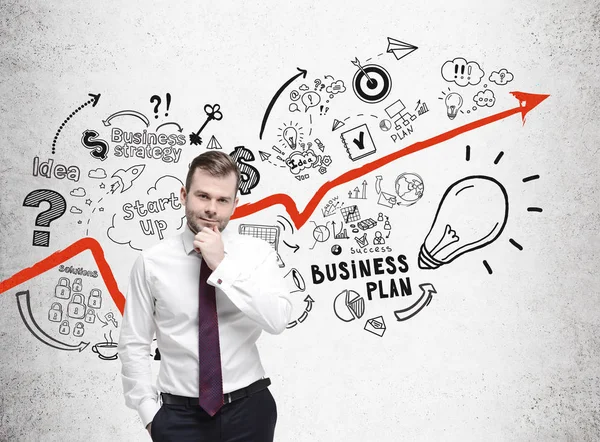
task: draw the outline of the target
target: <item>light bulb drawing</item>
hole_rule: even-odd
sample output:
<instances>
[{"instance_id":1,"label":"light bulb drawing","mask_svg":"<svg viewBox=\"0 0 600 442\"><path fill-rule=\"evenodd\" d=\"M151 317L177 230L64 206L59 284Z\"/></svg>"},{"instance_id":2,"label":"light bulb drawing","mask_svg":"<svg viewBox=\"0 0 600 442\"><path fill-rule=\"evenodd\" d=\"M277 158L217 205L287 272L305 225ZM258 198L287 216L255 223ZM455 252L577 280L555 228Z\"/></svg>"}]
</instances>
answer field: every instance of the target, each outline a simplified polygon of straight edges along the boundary
<instances>
[{"instance_id":1,"label":"light bulb drawing","mask_svg":"<svg viewBox=\"0 0 600 442\"><path fill-rule=\"evenodd\" d=\"M445 192L440 202L432 225L420 249L418 260L419 267L423 269L435 269L454 260L465 253L481 248L491 243L499 237L505 227L508 216L508 197L505 188L496 179L486 176L469 176L454 183Z\"/></svg>"},{"instance_id":2,"label":"light bulb drawing","mask_svg":"<svg viewBox=\"0 0 600 442\"><path fill-rule=\"evenodd\" d=\"M283 136L284 140L287 144L292 150L295 150L297 146L298 134L296 129L292 127L287 127L283 132Z\"/></svg>"},{"instance_id":3,"label":"light bulb drawing","mask_svg":"<svg viewBox=\"0 0 600 442\"><path fill-rule=\"evenodd\" d=\"M459 93L452 92L446 96L445 100L445 104L447 109L447 115L450 120L453 120L456 116L458 112L462 105L463 101L462 97Z\"/></svg>"}]
</instances>

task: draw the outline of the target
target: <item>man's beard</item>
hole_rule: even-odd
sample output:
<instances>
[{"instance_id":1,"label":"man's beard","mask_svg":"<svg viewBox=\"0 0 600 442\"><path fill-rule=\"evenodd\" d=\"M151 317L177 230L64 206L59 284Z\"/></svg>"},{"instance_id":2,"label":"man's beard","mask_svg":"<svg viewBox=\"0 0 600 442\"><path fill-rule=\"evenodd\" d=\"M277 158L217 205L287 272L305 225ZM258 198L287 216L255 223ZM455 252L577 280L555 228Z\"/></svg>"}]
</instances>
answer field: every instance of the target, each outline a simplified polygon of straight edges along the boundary
<instances>
[{"instance_id":1,"label":"man's beard","mask_svg":"<svg viewBox=\"0 0 600 442\"><path fill-rule=\"evenodd\" d=\"M228 223L229 219L220 220L216 218L211 219L207 217L201 217L196 213L186 208L186 215L187 223L191 231L195 234L201 231L204 226L200 224L203 222L198 218L204 218L208 220L217 221L216 224L221 232L224 230ZM205 226L211 228L215 223L206 223Z\"/></svg>"}]
</instances>

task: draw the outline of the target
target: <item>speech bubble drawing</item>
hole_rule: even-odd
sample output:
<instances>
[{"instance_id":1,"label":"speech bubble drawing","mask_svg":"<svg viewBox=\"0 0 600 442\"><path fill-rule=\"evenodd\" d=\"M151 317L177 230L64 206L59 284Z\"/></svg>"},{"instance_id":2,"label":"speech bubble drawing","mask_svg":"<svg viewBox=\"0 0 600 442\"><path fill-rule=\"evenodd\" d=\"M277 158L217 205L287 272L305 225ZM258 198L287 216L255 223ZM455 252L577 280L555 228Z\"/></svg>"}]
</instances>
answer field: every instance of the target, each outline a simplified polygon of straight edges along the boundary
<instances>
[{"instance_id":1,"label":"speech bubble drawing","mask_svg":"<svg viewBox=\"0 0 600 442\"><path fill-rule=\"evenodd\" d=\"M313 91L309 91L309 92L304 93L301 100L302 102L305 106L305 113L309 108L317 106L320 103L321 99L320 95L317 93Z\"/></svg>"},{"instance_id":2,"label":"speech bubble drawing","mask_svg":"<svg viewBox=\"0 0 600 442\"><path fill-rule=\"evenodd\" d=\"M480 67L477 62L472 61L468 62L463 58L458 57L451 61L446 61L441 68L442 77L449 82L453 82L462 87L469 85L476 85L480 83L481 79L484 75L483 71Z\"/></svg>"},{"instance_id":3,"label":"speech bubble drawing","mask_svg":"<svg viewBox=\"0 0 600 442\"><path fill-rule=\"evenodd\" d=\"M493 91L489 89L485 89L484 91L480 91L473 97L473 101L480 107L492 107L495 103L495 97Z\"/></svg>"},{"instance_id":4,"label":"speech bubble drawing","mask_svg":"<svg viewBox=\"0 0 600 442\"><path fill-rule=\"evenodd\" d=\"M158 179L153 187L148 188L146 196L125 202L112 218L112 224L107 231L108 238L118 244L128 245L135 250L143 250L168 236L172 236L183 226L184 214L183 206L179 203L179 192L183 184L178 178L168 175Z\"/></svg>"},{"instance_id":5,"label":"speech bubble drawing","mask_svg":"<svg viewBox=\"0 0 600 442\"><path fill-rule=\"evenodd\" d=\"M300 112L300 110L297 104L298 103L291 103L289 106L289 110L290 112L294 112L296 111Z\"/></svg>"}]
</instances>

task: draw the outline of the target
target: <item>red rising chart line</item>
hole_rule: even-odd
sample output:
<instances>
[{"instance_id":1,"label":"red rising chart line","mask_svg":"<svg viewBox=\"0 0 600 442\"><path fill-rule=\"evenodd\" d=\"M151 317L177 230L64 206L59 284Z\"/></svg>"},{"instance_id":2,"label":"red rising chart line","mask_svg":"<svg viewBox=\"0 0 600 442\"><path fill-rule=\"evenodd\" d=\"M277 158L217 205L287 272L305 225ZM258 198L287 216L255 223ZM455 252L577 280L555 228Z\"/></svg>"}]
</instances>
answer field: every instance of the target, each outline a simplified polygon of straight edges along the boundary
<instances>
[{"instance_id":1,"label":"red rising chart line","mask_svg":"<svg viewBox=\"0 0 600 442\"><path fill-rule=\"evenodd\" d=\"M497 113L463 125L423 141L418 142L357 168L344 173L333 180L325 183L320 187L301 213L299 212L293 199L287 194L275 194L253 203L249 203L238 206L231 219L241 218L258 212L272 206L279 204L283 205L297 229L301 228L307 221L328 192L336 187L365 175L400 158L419 151L442 143L457 136L516 114L521 113L524 125L526 114L543 101L550 96L545 94L533 94L521 92L510 92L513 96L519 100L519 105L514 108Z\"/></svg>"}]
</instances>

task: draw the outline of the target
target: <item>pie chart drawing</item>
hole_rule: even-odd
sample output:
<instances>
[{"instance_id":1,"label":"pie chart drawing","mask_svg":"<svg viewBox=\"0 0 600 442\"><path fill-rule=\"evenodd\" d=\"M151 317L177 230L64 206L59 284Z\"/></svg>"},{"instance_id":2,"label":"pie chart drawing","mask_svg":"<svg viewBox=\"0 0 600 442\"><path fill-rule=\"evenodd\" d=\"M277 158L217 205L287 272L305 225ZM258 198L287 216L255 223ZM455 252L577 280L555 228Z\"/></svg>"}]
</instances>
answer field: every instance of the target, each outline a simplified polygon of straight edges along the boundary
<instances>
[{"instance_id":1,"label":"pie chart drawing","mask_svg":"<svg viewBox=\"0 0 600 442\"><path fill-rule=\"evenodd\" d=\"M356 291L345 289L334 298L334 312L339 319L345 322L350 322L357 318L361 318L363 316L365 309L364 298L359 295Z\"/></svg>"}]
</instances>

